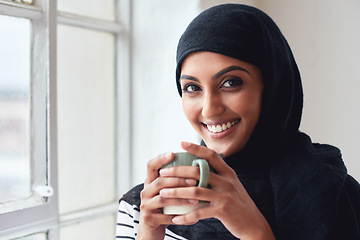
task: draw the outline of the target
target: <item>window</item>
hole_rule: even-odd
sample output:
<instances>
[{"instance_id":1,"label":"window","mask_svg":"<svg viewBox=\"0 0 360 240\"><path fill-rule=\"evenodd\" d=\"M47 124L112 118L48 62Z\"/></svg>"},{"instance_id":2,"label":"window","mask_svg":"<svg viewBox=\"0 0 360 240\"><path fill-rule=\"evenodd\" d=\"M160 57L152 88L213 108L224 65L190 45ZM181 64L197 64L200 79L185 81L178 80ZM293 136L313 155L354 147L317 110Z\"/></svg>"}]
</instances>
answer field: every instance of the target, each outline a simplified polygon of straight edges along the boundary
<instances>
[{"instance_id":1,"label":"window","mask_svg":"<svg viewBox=\"0 0 360 240\"><path fill-rule=\"evenodd\" d=\"M20 0L14 1L0 0L0 65L5 67L0 70L0 192L5 193L0 195L0 238L29 240L114 239L115 219L119 194L129 187L129 139L129 129L119 127L129 125L129 117L117 117L129 115L129 26L130 0L50 0Z\"/></svg>"},{"instance_id":2,"label":"window","mask_svg":"<svg viewBox=\"0 0 360 240\"><path fill-rule=\"evenodd\" d=\"M0 140L0 188L2 193L0 197L0 202L5 203L30 196L31 195L30 160L30 63L31 22L27 19L3 16L0 16L0 37L1 41L0 48L0 66L2 66L0 72Z\"/></svg>"},{"instance_id":3,"label":"window","mask_svg":"<svg viewBox=\"0 0 360 240\"><path fill-rule=\"evenodd\" d=\"M47 88L52 86L54 73L48 66L48 59L54 54L53 47L53 35L48 33L51 18L48 18L50 11L53 7L52 3L45 1L32 4L27 4L8 1L0 1L0 13L4 38L0 41L2 52L11 51L7 54L1 54L1 61L6 61L0 77L2 97L1 103L7 110L1 110L1 135L6 138L1 145L1 165L5 167L5 174L1 175L3 185L1 190L7 191L7 195L0 202L0 237L5 236L13 237L29 234L33 231L43 231L44 227L56 224L57 220L57 198L51 198L56 183L56 168L50 168L52 149L48 143L53 137L50 133L50 119L52 112L48 110L52 99ZM50 178L51 174L55 178Z\"/></svg>"}]
</instances>

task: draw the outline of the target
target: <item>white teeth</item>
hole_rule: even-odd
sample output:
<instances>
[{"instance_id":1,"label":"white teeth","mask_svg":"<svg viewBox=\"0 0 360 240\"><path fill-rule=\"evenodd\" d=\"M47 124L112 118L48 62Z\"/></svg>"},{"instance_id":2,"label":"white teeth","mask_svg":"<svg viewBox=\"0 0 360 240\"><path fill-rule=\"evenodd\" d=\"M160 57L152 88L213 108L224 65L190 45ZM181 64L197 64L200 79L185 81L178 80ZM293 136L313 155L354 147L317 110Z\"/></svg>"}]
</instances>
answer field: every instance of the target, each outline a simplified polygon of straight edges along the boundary
<instances>
[{"instance_id":1,"label":"white teeth","mask_svg":"<svg viewBox=\"0 0 360 240\"><path fill-rule=\"evenodd\" d=\"M218 133L226 130L230 128L235 125L238 121L232 121L234 122L229 122L225 124L225 123L221 125L220 124L218 125L207 125L208 130L211 132Z\"/></svg>"}]
</instances>

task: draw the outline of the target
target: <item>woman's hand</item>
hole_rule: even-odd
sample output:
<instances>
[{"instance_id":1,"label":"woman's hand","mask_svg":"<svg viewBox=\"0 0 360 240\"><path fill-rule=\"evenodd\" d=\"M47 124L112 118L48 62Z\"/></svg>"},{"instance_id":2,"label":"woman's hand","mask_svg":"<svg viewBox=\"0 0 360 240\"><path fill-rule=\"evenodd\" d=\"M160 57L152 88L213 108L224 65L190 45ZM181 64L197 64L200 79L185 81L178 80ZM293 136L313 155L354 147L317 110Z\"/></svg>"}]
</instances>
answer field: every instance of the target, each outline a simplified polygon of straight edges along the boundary
<instances>
[{"instance_id":1,"label":"woman's hand","mask_svg":"<svg viewBox=\"0 0 360 240\"><path fill-rule=\"evenodd\" d=\"M182 148L190 153L207 160L210 166L214 168L217 173L210 173L209 183L212 189L195 187L169 188L160 190L160 196L166 199L192 199L209 201L210 205L187 214L168 218L167 221L172 220L171 224L176 224L183 225L193 223L203 219L214 217L220 220L227 229L235 236L242 239L275 239L271 229L268 223L248 194L235 173L223 160L216 152L203 146L187 143L182 143ZM171 167L173 168L161 169L160 174L165 178L170 178L177 177L185 179L199 179L200 172L198 168L194 167Z\"/></svg>"},{"instance_id":2,"label":"woman's hand","mask_svg":"<svg viewBox=\"0 0 360 240\"><path fill-rule=\"evenodd\" d=\"M159 176L159 169L164 165L168 163L173 159L174 155L173 153L167 153L158 156L148 162L147 169L147 175L141 195L140 218L137 239L144 239L148 240L155 239L164 239L166 226L173 223L172 221L173 215L166 215L162 213L162 208L166 205L190 205L195 204L198 202L185 199L180 199L164 198L159 195L160 190L166 188L187 187L196 185L196 180L176 177L168 177L164 178Z\"/></svg>"}]
</instances>

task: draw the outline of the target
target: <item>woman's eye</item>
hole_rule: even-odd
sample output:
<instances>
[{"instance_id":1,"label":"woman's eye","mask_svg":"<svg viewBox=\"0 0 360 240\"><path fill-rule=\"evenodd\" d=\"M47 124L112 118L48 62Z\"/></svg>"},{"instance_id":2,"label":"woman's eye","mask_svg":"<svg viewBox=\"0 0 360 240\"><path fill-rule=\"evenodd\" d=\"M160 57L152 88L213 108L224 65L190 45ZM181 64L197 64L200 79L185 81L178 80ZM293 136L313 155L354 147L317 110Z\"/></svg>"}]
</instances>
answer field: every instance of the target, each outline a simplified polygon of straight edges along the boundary
<instances>
[{"instance_id":1,"label":"woman's eye","mask_svg":"<svg viewBox=\"0 0 360 240\"><path fill-rule=\"evenodd\" d=\"M190 92L188 93L199 91L201 90L199 86L192 84L187 84L183 89L184 92Z\"/></svg>"},{"instance_id":2,"label":"woman's eye","mask_svg":"<svg viewBox=\"0 0 360 240\"><path fill-rule=\"evenodd\" d=\"M222 87L229 88L239 86L243 84L243 80L242 80L239 78L232 78L227 80L223 83Z\"/></svg>"}]
</instances>

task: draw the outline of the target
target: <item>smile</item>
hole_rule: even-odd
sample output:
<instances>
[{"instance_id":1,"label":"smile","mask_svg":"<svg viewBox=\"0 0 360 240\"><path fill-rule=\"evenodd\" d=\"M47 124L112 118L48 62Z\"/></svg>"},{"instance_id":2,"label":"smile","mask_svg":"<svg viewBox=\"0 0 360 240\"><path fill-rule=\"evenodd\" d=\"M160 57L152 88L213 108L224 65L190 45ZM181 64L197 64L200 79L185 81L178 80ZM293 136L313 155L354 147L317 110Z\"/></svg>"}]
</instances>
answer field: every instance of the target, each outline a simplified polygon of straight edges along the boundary
<instances>
[{"instance_id":1,"label":"smile","mask_svg":"<svg viewBox=\"0 0 360 240\"><path fill-rule=\"evenodd\" d=\"M216 125L212 125L204 124L210 132L217 133L223 132L224 131L232 127L240 121L241 120L237 120L235 121L229 122L221 124Z\"/></svg>"}]
</instances>

